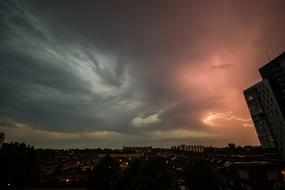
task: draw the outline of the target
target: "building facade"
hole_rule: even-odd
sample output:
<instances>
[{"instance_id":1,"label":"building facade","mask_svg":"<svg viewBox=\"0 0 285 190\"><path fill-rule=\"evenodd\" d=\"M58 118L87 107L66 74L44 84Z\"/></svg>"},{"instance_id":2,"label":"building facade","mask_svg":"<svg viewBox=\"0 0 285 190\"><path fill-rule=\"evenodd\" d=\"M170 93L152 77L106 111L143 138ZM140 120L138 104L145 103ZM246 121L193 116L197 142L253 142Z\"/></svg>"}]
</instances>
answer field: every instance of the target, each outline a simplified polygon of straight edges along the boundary
<instances>
[{"instance_id":1,"label":"building facade","mask_svg":"<svg viewBox=\"0 0 285 190\"><path fill-rule=\"evenodd\" d=\"M285 52L284 52L273 60L259 69L259 71L263 79L267 79L269 83L280 108L284 118L285 116Z\"/></svg>"},{"instance_id":2,"label":"building facade","mask_svg":"<svg viewBox=\"0 0 285 190\"><path fill-rule=\"evenodd\" d=\"M259 140L263 148L276 148L280 154L283 160L285 160L285 118L284 120L285 112L284 113L285 100L285 52L270 62L259 70L263 79L262 81L245 90L244 95L253 121L258 135Z\"/></svg>"},{"instance_id":3,"label":"building facade","mask_svg":"<svg viewBox=\"0 0 285 190\"><path fill-rule=\"evenodd\" d=\"M150 152L152 150L152 146L144 147L128 147L124 146L123 149L124 152L130 152L143 153Z\"/></svg>"},{"instance_id":4,"label":"building facade","mask_svg":"<svg viewBox=\"0 0 285 190\"><path fill-rule=\"evenodd\" d=\"M172 146L171 149L174 150L178 150L188 152L203 153L204 151L204 146L200 145L188 145L182 144L184 145Z\"/></svg>"},{"instance_id":5,"label":"building facade","mask_svg":"<svg viewBox=\"0 0 285 190\"><path fill-rule=\"evenodd\" d=\"M274 162L256 161L241 162L237 161L227 161L225 160L221 161L217 160L219 161L210 162L210 166L212 169L212 176L214 177L216 184L220 190L259 190L264 189L268 190L273 189L273 187L278 181L282 181L283 178L281 168L282 168L280 164Z\"/></svg>"}]
</instances>

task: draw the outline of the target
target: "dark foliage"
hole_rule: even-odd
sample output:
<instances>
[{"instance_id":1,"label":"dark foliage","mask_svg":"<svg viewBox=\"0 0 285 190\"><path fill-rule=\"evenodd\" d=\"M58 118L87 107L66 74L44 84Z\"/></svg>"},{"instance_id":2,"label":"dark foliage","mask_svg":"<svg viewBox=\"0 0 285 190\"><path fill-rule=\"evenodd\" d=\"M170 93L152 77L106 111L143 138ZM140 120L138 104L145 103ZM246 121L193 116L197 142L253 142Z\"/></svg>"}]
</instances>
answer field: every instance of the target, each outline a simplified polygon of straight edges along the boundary
<instances>
[{"instance_id":1,"label":"dark foliage","mask_svg":"<svg viewBox=\"0 0 285 190\"><path fill-rule=\"evenodd\" d=\"M33 186L39 181L40 177L40 166L39 157L36 150L31 146L27 146L23 143L19 144L20 143L13 143L9 144L4 144L0 152L0 166L1 170L0 175L0 189L21 189L25 186Z\"/></svg>"},{"instance_id":2,"label":"dark foliage","mask_svg":"<svg viewBox=\"0 0 285 190\"><path fill-rule=\"evenodd\" d=\"M178 190L178 184L176 179L174 175L172 175L171 171L168 167L163 160L156 158L157 159L144 160L140 159L136 160L131 163L129 168L125 171L123 176L121 180L120 189L121 190L156 190L160 189L167 190Z\"/></svg>"},{"instance_id":3,"label":"dark foliage","mask_svg":"<svg viewBox=\"0 0 285 190\"><path fill-rule=\"evenodd\" d=\"M116 189L117 187L118 181L121 174L121 169L118 161L112 158L108 155L101 159L101 160L95 167L91 172L89 179L89 189L100 190L109 190Z\"/></svg>"},{"instance_id":4,"label":"dark foliage","mask_svg":"<svg viewBox=\"0 0 285 190\"><path fill-rule=\"evenodd\" d=\"M203 160L199 159L194 159L189 162L187 168L187 169L185 172L186 179L186 183L189 189L194 190L215 190L217 189L213 178L211 175L211 170L209 166Z\"/></svg>"},{"instance_id":5,"label":"dark foliage","mask_svg":"<svg viewBox=\"0 0 285 190\"><path fill-rule=\"evenodd\" d=\"M285 181L281 181L277 182L274 186L274 190L285 190Z\"/></svg>"}]
</instances>

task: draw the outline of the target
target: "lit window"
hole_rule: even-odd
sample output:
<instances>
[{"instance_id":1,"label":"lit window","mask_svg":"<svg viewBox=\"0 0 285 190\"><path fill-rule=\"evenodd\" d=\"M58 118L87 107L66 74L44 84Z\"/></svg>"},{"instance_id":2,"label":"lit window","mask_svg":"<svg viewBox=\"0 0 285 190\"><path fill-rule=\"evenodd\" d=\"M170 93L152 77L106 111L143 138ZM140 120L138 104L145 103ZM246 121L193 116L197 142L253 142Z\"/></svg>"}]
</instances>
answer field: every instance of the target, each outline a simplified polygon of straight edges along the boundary
<instances>
[{"instance_id":1,"label":"lit window","mask_svg":"<svg viewBox=\"0 0 285 190\"><path fill-rule=\"evenodd\" d=\"M253 100L255 98L252 96L248 96L248 101Z\"/></svg>"}]
</instances>

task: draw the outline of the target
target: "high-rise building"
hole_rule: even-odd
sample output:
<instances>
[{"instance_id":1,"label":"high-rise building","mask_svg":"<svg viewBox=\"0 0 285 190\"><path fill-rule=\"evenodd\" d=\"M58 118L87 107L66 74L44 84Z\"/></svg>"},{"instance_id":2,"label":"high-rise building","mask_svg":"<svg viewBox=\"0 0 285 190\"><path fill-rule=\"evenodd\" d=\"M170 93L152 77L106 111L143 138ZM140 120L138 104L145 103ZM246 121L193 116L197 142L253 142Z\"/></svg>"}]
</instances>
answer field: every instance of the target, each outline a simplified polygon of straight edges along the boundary
<instances>
[{"instance_id":1,"label":"high-rise building","mask_svg":"<svg viewBox=\"0 0 285 190\"><path fill-rule=\"evenodd\" d=\"M244 94L250 113L256 129L260 143L263 148L276 148L279 152L283 160L285 160L285 95L285 52L264 66L259 70L263 80L249 88L244 91Z\"/></svg>"},{"instance_id":2,"label":"high-rise building","mask_svg":"<svg viewBox=\"0 0 285 190\"><path fill-rule=\"evenodd\" d=\"M263 79L267 79L275 96L275 97L282 112L283 117L285 117L285 52L284 52L273 60L261 68L260 67L259 71Z\"/></svg>"}]
</instances>

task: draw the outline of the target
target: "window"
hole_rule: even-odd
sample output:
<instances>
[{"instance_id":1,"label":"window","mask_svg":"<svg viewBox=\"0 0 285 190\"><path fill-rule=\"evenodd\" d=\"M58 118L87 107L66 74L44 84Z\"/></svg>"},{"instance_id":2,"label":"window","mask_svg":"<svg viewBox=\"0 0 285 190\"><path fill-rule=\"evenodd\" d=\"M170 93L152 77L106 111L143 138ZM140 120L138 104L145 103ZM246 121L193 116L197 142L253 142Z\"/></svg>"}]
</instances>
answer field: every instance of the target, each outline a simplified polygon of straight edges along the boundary
<instances>
[{"instance_id":1,"label":"window","mask_svg":"<svg viewBox=\"0 0 285 190\"><path fill-rule=\"evenodd\" d=\"M247 97L248 101L253 100L255 98L251 95Z\"/></svg>"}]
</instances>

